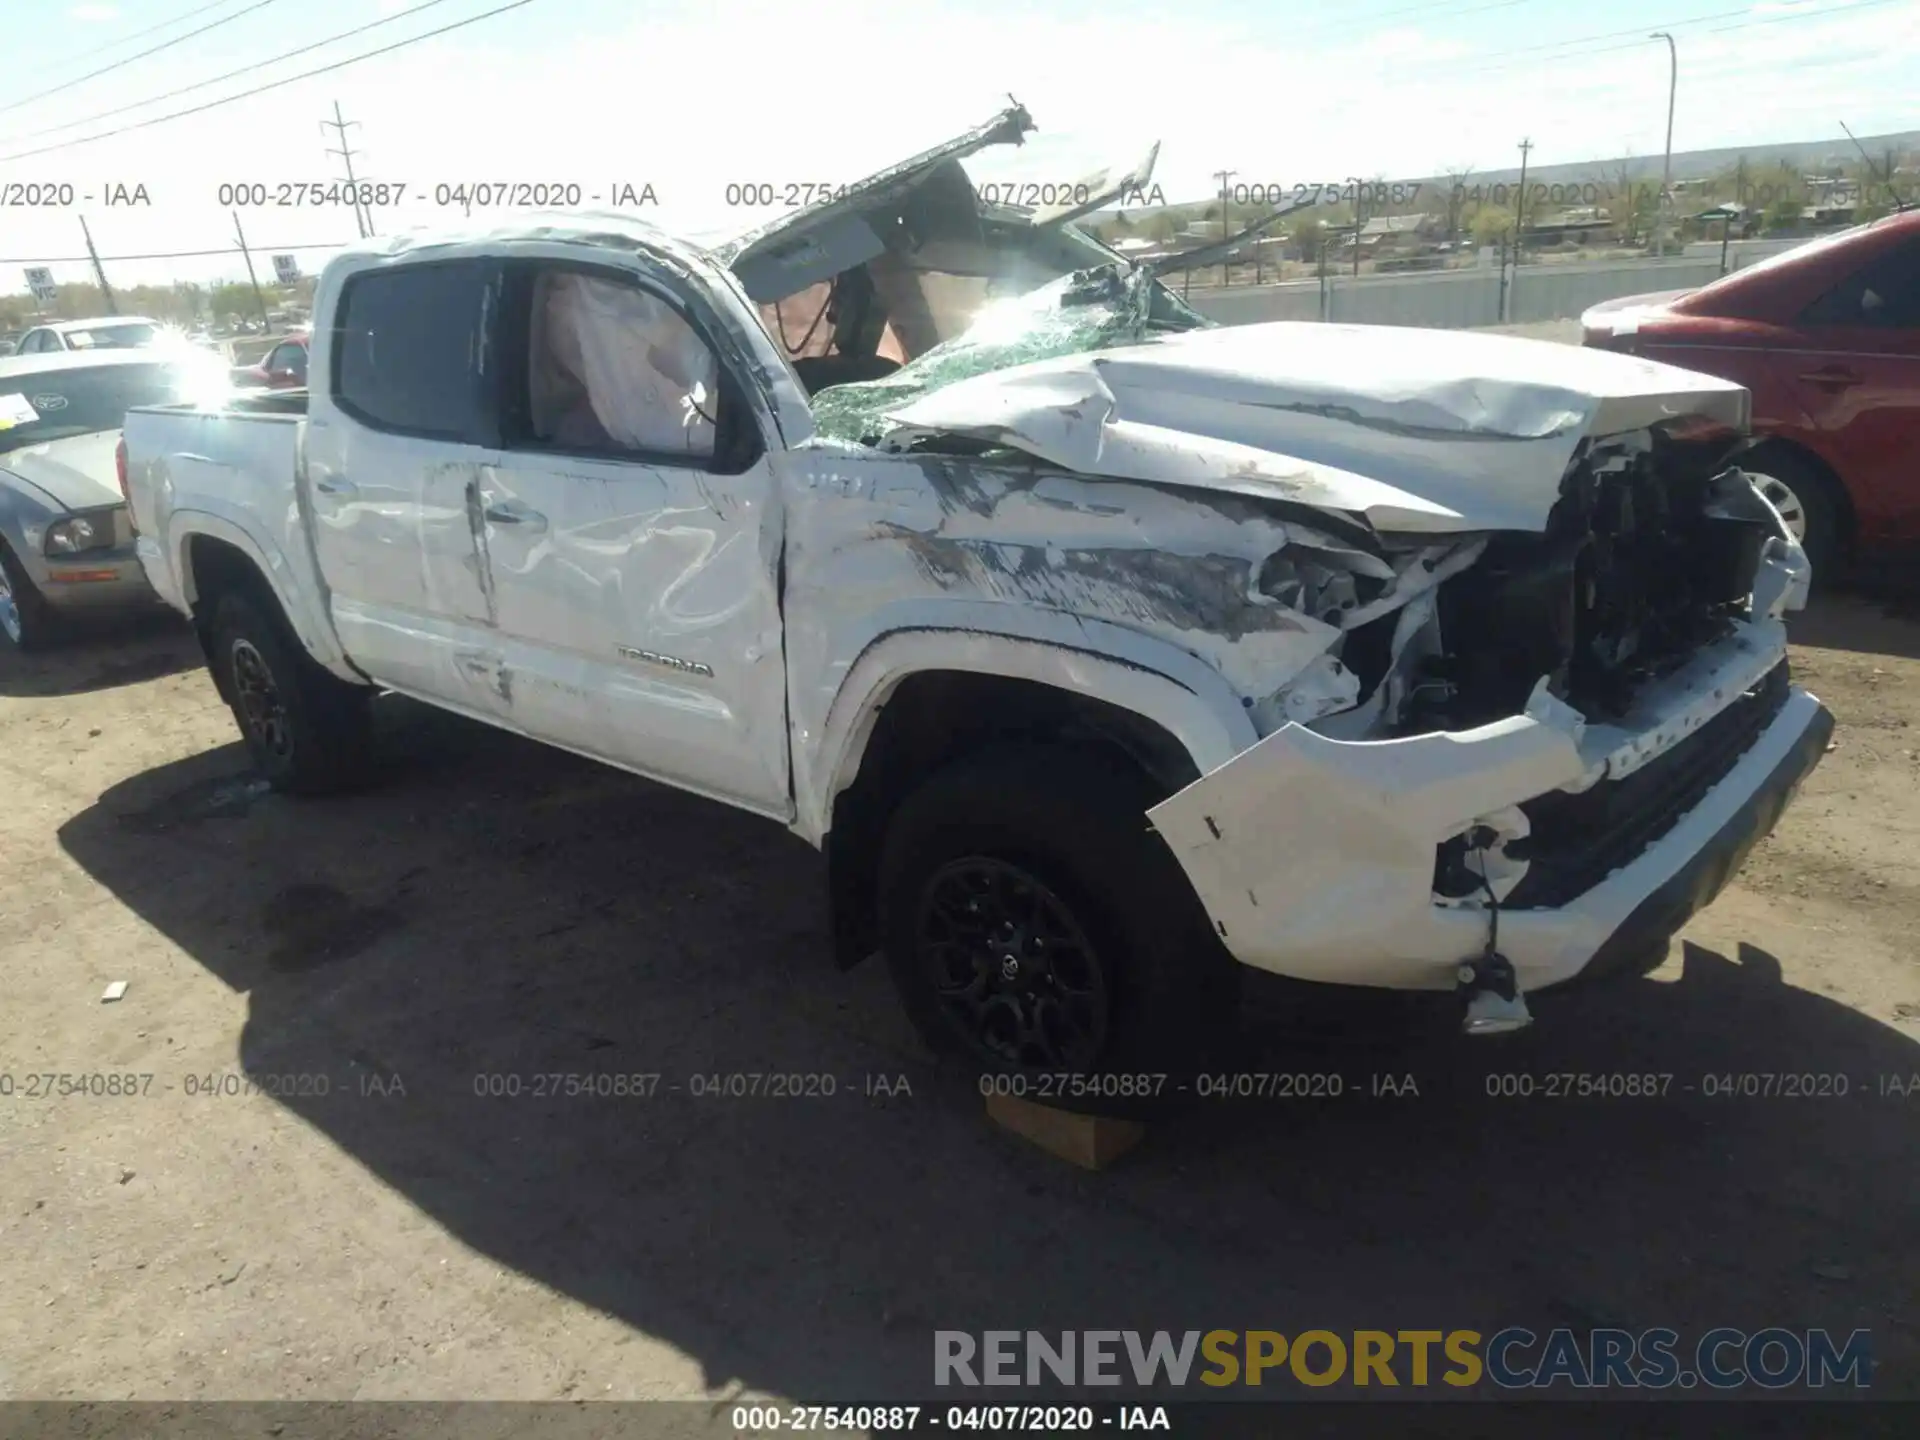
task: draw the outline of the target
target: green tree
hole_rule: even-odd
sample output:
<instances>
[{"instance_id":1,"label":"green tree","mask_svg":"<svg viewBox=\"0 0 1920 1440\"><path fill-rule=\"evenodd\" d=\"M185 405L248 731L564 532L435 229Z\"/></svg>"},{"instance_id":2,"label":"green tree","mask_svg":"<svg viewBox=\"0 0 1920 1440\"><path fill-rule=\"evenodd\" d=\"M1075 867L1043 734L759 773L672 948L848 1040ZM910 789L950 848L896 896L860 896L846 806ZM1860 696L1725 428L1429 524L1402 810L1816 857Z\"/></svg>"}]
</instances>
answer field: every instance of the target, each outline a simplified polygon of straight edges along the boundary
<instances>
[{"instance_id":1,"label":"green tree","mask_svg":"<svg viewBox=\"0 0 1920 1440\"><path fill-rule=\"evenodd\" d=\"M235 282L218 282L211 289L209 300L210 312L218 319L230 319L236 317L256 317L259 308L251 285Z\"/></svg>"},{"instance_id":2,"label":"green tree","mask_svg":"<svg viewBox=\"0 0 1920 1440\"><path fill-rule=\"evenodd\" d=\"M1304 215L1295 219L1290 227L1289 235L1296 253L1302 261L1310 263L1317 261L1322 235L1322 222L1310 215Z\"/></svg>"},{"instance_id":3,"label":"green tree","mask_svg":"<svg viewBox=\"0 0 1920 1440\"><path fill-rule=\"evenodd\" d=\"M1497 243L1502 236L1511 236L1516 218L1513 210L1507 207L1483 204L1475 208L1468 223L1469 231L1477 245L1487 245Z\"/></svg>"},{"instance_id":4,"label":"green tree","mask_svg":"<svg viewBox=\"0 0 1920 1440\"><path fill-rule=\"evenodd\" d=\"M1775 197L1767 206L1764 213L1764 228L1769 232L1792 229L1798 226L1802 217L1802 204L1792 194L1783 194Z\"/></svg>"},{"instance_id":5,"label":"green tree","mask_svg":"<svg viewBox=\"0 0 1920 1440\"><path fill-rule=\"evenodd\" d=\"M1451 242L1457 242L1461 236L1470 180L1473 173L1471 167L1445 171L1444 180L1445 189L1442 198L1445 208L1444 213L1447 239Z\"/></svg>"}]
</instances>

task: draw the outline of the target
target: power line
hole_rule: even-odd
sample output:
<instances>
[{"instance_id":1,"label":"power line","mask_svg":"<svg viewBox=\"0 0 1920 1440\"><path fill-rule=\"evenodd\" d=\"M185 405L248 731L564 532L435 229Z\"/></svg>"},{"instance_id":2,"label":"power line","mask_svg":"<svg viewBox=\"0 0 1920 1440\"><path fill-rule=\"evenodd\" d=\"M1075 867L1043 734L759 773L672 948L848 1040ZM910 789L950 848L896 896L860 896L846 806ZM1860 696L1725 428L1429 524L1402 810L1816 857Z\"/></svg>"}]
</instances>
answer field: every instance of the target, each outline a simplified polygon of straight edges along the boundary
<instances>
[{"instance_id":1,"label":"power line","mask_svg":"<svg viewBox=\"0 0 1920 1440\"><path fill-rule=\"evenodd\" d=\"M10 143L16 143L77 128L199 90L358 35L444 3L447 0L424 0L422 3L261 61L253 62L220 75L86 117L15 137Z\"/></svg>"},{"instance_id":2,"label":"power line","mask_svg":"<svg viewBox=\"0 0 1920 1440\"><path fill-rule=\"evenodd\" d=\"M243 9L82 76L1 106L0 113L4 113L48 96L63 92L215 29L272 4L278 0L255 0L252 4Z\"/></svg>"},{"instance_id":3,"label":"power line","mask_svg":"<svg viewBox=\"0 0 1920 1440\"><path fill-rule=\"evenodd\" d=\"M1864 10L1899 3L1910 3L1910 0L1862 0L1862 2L1746 20L1735 24L1714 27L1702 33L1717 34L1774 24L1813 19L1829 19ZM1538 51L1582 44L1587 41L1610 38L1606 35L1594 35L1545 45L1490 52L1476 59L1474 74L1494 73L1520 65L1544 63L1540 60L1519 59L1510 60L1503 57L1525 55ZM1583 57L1645 48L1643 38L1598 47L1567 50L1547 58L1557 60ZM1665 28L1676 29L1734 15L1748 15L1750 11L1742 10L1704 15L1667 23ZM1643 35L1642 26L1628 31L1610 33ZM1480 65L1477 59L1498 59L1503 63Z\"/></svg>"},{"instance_id":4,"label":"power line","mask_svg":"<svg viewBox=\"0 0 1920 1440\"><path fill-rule=\"evenodd\" d=\"M141 130L204 112L319 75L333 72L364 61L532 4L535 0L510 0L510 2L467 18L370 51L261 85L249 90L182 110L140 121L97 134L0 157L1 164L80 146L116 136Z\"/></svg>"},{"instance_id":5,"label":"power line","mask_svg":"<svg viewBox=\"0 0 1920 1440\"><path fill-rule=\"evenodd\" d=\"M1585 44L1595 41L1616 39L1623 36L1644 36L1644 26L1634 26L1624 29L1491 52L1492 57L1527 54ZM1667 27L1675 29L1708 21L1751 14L1751 5L1741 8L1666 22Z\"/></svg>"},{"instance_id":6,"label":"power line","mask_svg":"<svg viewBox=\"0 0 1920 1440\"><path fill-rule=\"evenodd\" d=\"M1350 33L1356 24L1370 24L1411 16L1432 20L1448 20L1511 7L1517 4L1528 3L1528 0L1497 0L1460 10L1453 9L1454 0L1446 0L1441 4L1419 4L1382 12L1366 12L1342 17L1334 29ZM1289 38L1299 38L1300 32L1289 30Z\"/></svg>"},{"instance_id":7,"label":"power line","mask_svg":"<svg viewBox=\"0 0 1920 1440\"><path fill-rule=\"evenodd\" d=\"M1717 26L1705 33L1711 34L1722 33L1726 31L1779 23L1789 20L1808 18L1817 18L1823 14L1837 14L1852 10L1871 8L1878 4L1895 3L1895 0L1872 0L1872 3L1841 7L1825 12L1809 12L1805 14L1788 14L1753 20L1741 25Z\"/></svg>"},{"instance_id":8,"label":"power line","mask_svg":"<svg viewBox=\"0 0 1920 1440\"><path fill-rule=\"evenodd\" d=\"M85 52L85 59L91 59L102 50L109 50L134 41L232 2L229 0L210 0L210 3L204 4L166 20L160 21ZM77 54L68 60L60 60L52 62L56 66L66 64L83 57Z\"/></svg>"}]
</instances>

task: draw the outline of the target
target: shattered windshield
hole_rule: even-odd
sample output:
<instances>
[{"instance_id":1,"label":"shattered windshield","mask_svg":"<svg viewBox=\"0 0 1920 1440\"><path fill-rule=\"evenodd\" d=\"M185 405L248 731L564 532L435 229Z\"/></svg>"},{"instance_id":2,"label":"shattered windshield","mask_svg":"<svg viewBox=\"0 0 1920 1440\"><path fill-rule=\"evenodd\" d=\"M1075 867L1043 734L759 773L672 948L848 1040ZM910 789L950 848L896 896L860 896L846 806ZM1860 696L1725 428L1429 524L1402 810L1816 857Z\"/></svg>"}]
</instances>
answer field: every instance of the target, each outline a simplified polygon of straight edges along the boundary
<instances>
[{"instance_id":1,"label":"shattered windshield","mask_svg":"<svg viewBox=\"0 0 1920 1440\"><path fill-rule=\"evenodd\" d=\"M1140 343L1153 335L1202 327L1209 323L1175 299L1148 272L1122 262L1068 273L1025 294L987 304L964 333L931 349L884 378L825 387L811 398L819 434L855 444L879 439L891 426L883 417L930 392L974 376L1042 360Z\"/></svg>"}]
</instances>

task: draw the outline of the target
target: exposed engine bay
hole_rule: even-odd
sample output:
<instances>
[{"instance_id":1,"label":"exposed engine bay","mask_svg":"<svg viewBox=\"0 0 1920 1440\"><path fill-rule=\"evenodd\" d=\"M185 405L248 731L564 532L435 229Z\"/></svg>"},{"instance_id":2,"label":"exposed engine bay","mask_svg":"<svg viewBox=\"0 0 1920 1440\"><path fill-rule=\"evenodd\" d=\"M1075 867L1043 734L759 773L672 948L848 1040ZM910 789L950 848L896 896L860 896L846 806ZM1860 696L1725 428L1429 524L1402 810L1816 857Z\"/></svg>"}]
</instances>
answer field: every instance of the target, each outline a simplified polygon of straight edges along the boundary
<instances>
[{"instance_id":1,"label":"exposed engine bay","mask_svg":"<svg viewBox=\"0 0 1920 1440\"><path fill-rule=\"evenodd\" d=\"M1738 469L1726 464L1731 438L1685 441L1656 430L1590 444L1575 458L1543 535L1495 533L1469 569L1438 586L1437 641L1409 669L1405 704L1396 708L1388 734L1467 728L1521 712L1544 677L1549 693L1593 721L1626 716L1638 687L1671 672L1746 615L1765 547L1778 536L1777 522ZM1379 630L1351 637L1347 663L1366 673L1392 647Z\"/></svg>"}]
</instances>

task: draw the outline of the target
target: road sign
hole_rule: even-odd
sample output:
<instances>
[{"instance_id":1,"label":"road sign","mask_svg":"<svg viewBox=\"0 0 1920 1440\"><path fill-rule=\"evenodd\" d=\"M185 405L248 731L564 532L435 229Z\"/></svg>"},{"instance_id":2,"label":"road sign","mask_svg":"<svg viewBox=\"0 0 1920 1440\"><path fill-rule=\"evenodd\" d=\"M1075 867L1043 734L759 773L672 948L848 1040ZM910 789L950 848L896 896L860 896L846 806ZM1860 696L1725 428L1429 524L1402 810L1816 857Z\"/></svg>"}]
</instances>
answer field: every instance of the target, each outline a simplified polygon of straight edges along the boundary
<instances>
[{"instance_id":1,"label":"road sign","mask_svg":"<svg viewBox=\"0 0 1920 1440\"><path fill-rule=\"evenodd\" d=\"M43 303L49 303L57 299L57 287L53 279L50 269L42 267L26 267L25 274L28 286L35 299Z\"/></svg>"},{"instance_id":2,"label":"road sign","mask_svg":"<svg viewBox=\"0 0 1920 1440\"><path fill-rule=\"evenodd\" d=\"M289 285L296 283L301 277L297 259L293 254L274 254L272 259L278 284Z\"/></svg>"}]
</instances>

